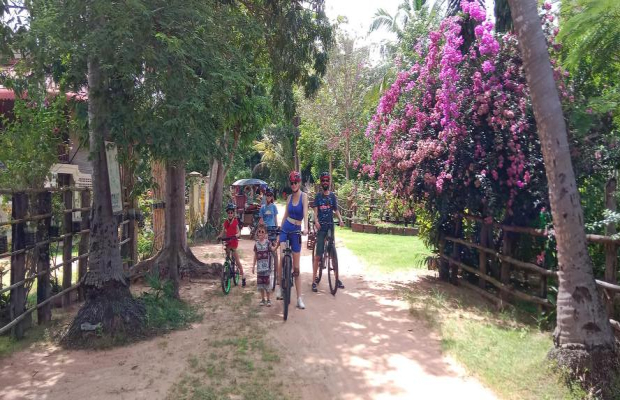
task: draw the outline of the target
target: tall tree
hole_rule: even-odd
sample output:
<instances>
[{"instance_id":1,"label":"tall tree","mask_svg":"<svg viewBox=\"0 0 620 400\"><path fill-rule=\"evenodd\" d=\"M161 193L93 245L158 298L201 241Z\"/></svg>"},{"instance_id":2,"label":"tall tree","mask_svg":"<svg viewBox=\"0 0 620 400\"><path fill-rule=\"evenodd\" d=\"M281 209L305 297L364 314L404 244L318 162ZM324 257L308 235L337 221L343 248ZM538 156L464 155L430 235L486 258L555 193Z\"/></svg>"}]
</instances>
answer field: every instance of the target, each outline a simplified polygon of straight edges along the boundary
<instances>
[{"instance_id":1,"label":"tall tree","mask_svg":"<svg viewBox=\"0 0 620 400\"><path fill-rule=\"evenodd\" d=\"M598 296L594 278L592 262L588 253L583 221L583 215L569 151L566 126L550 62L547 45L540 23L536 1L509 0L514 23L520 46L543 153L549 189L549 195L557 244L559 289L557 304L557 325L554 335L555 348L551 354L558 362L560 366L569 368L575 375L584 371L591 384L598 384L603 392L611 388L612 374L617 368L615 341L610 324Z\"/></svg>"}]
</instances>

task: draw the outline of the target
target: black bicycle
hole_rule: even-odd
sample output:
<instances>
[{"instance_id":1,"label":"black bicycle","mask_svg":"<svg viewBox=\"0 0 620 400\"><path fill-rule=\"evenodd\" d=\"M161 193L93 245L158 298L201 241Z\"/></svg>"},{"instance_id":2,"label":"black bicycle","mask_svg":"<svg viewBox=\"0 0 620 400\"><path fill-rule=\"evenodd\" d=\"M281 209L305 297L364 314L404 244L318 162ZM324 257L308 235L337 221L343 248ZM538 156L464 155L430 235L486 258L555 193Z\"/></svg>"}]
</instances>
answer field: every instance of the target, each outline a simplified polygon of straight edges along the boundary
<instances>
[{"instance_id":1,"label":"black bicycle","mask_svg":"<svg viewBox=\"0 0 620 400\"><path fill-rule=\"evenodd\" d=\"M319 265L316 284L318 284L322 278L323 270L327 269L330 291L332 295L336 294L338 287L338 281L339 277L338 272L338 264L337 253L334 238L334 223L327 225L329 226L324 242L324 251L319 262ZM313 249L313 261L316 254L316 243Z\"/></svg>"},{"instance_id":2,"label":"black bicycle","mask_svg":"<svg viewBox=\"0 0 620 400\"><path fill-rule=\"evenodd\" d=\"M235 257L232 254L234 250L226 245L229 240L238 239L235 235L234 237L219 238L223 245L225 249L226 255L225 261L223 265L221 279L221 284L224 294L229 294L231 287L231 283L232 281L236 287L238 284L240 272L238 265L236 265Z\"/></svg>"},{"instance_id":3,"label":"black bicycle","mask_svg":"<svg viewBox=\"0 0 620 400\"><path fill-rule=\"evenodd\" d=\"M283 318L286 322L288 315L288 310L291 298L291 290L294 284L293 279L292 270L293 268L292 251L290 247L290 235L302 234L300 230L287 232L287 238L285 242L280 244L283 245L283 255L282 270L281 287L283 294Z\"/></svg>"}]
</instances>

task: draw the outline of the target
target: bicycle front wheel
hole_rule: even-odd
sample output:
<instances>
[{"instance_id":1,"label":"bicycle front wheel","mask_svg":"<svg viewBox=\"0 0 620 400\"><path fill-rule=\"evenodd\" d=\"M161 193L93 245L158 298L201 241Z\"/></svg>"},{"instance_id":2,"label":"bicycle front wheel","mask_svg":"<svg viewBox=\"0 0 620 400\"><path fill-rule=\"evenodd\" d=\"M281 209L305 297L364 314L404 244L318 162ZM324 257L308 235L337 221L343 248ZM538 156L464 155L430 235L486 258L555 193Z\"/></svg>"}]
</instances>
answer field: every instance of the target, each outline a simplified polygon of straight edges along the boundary
<instances>
[{"instance_id":1,"label":"bicycle front wheel","mask_svg":"<svg viewBox=\"0 0 620 400\"><path fill-rule=\"evenodd\" d=\"M286 322L288 315L288 311L290 303L291 297L292 275L292 258L288 255L284 257L282 272L283 272L282 282L283 300L283 318Z\"/></svg>"},{"instance_id":2,"label":"bicycle front wheel","mask_svg":"<svg viewBox=\"0 0 620 400\"><path fill-rule=\"evenodd\" d=\"M271 270L270 275L270 287L272 292L275 291L276 283L275 259L274 255L270 253L270 266Z\"/></svg>"},{"instance_id":3,"label":"bicycle front wheel","mask_svg":"<svg viewBox=\"0 0 620 400\"><path fill-rule=\"evenodd\" d=\"M327 268L329 285L331 294L334 295L336 294L338 287L338 281L339 277L338 270L338 261L335 246L330 246L329 250L324 256L325 264Z\"/></svg>"},{"instance_id":4,"label":"bicycle front wheel","mask_svg":"<svg viewBox=\"0 0 620 400\"><path fill-rule=\"evenodd\" d=\"M226 261L223 266L222 270L221 281L222 291L223 289L224 294L228 294L230 291L231 286L230 271L230 262Z\"/></svg>"}]
</instances>

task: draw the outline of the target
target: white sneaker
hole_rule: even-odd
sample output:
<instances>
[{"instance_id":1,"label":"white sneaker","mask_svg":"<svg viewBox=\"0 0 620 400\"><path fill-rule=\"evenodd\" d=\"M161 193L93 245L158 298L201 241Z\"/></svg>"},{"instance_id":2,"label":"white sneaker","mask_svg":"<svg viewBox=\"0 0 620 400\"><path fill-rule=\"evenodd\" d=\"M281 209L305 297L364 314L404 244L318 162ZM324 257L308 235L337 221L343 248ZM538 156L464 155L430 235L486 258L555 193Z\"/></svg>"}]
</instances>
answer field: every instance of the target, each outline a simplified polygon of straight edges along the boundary
<instances>
[{"instance_id":1,"label":"white sneaker","mask_svg":"<svg viewBox=\"0 0 620 400\"><path fill-rule=\"evenodd\" d=\"M303 302L301 297L300 296L297 300L297 308L301 309L305 309L305 306Z\"/></svg>"},{"instance_id":2,"label":"white sneaker","mask_svg":"<svg viewBox=\"0 0 620 400\"><path fill-rule=\"evenodd\" d=\"M282 300L282 291L280 286L276 286L275 292L276 294L276 299L278 300Z\"/></svg>"}]
</instances>

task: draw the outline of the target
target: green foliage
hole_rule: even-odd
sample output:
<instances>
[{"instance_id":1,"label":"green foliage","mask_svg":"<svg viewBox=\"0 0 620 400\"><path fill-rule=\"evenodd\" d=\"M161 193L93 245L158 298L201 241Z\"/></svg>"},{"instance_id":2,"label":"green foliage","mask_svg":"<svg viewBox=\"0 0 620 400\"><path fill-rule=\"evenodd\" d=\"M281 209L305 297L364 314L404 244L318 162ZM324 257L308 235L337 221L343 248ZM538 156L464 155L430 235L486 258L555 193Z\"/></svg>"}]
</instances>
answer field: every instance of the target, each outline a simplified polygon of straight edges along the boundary
<instances>
[{"instance_id":1,"label":"green foliage","mask_svg":"<svg viewBox=\"0 0 620 400\"><path fill-rule=\"evenodd\" d=\"M282 187L287 184L288 174L294 168L292 148L290 139L292 127L274 125L264 128L261 141L255 141L253 147L261 156L261 162L256 164L252 172L256 176L263 177L271 186Z\"/></svg>"},{"instance_id":2,"label":"green foliage","mask_svg":"<svg viewBox=\"0 0 620 400\"><path fill-rule=\"evenodd\" d=\"M0 186L4 188L20 189L41 187L50 173L50 168L58 159L58 148L62 141L63 136L68 134L70 125L64 113L65 103L63 96L57 96L49 101L42 97L40 101L16 99L12 119L5 118L0 125L1 129L0 140L0 159L5 167L0 172Z\"/></svg>"},{"instance_id":3,"label":"green foliage","mask_svg":"<svg viewBox=\"0 0 620 400\"><path fill-rule=\"evenodd\" d=\"M145 305L146 309L147 327L156 331L165 331L183 328L194 322L201 320L202 316L195 307L173 297L174 290L170 281L163 282L157 275L146 275L146 282L151 288L149 292L144 292L140 298Z\"/></svg>"},{"instance_id":4,"label":"green foliage","mask_svg":"<svg viewBox=\"0 0 620 400\"><path fill-rule=\"evenodd\" d=\"M147 259L153 255L154 243L154 236L153 232L147 231L141 229L138 234L138 259L141 260Z\"/></svg>"}]
</instances>

